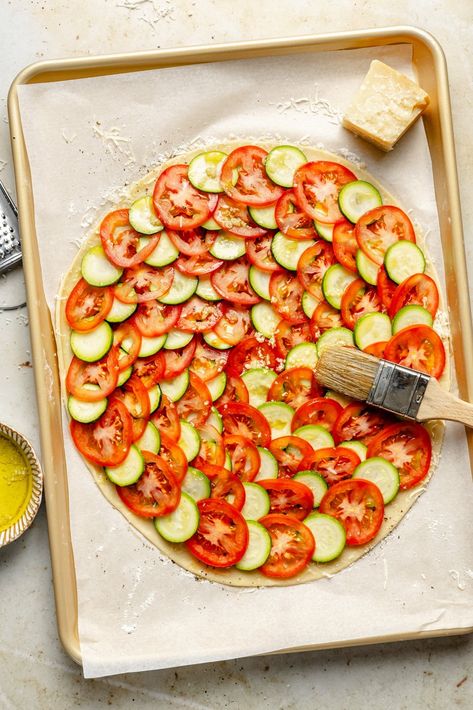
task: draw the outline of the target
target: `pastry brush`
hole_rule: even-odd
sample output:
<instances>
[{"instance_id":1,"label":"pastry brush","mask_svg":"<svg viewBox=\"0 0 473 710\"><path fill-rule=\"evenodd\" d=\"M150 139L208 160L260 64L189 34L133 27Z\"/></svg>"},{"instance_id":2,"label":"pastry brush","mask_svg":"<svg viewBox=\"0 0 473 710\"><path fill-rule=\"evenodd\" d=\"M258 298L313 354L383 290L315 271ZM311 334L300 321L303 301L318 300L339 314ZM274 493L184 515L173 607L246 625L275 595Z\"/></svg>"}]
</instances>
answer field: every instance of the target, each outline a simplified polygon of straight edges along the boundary
<instances>
[{"instance_id":1,"label":"pastry brush","mask_svg":"<svg viewBox=\"0 0 473 710\"><path fill-rule=\"evenodd\" d=\"M473 405L463 401L443 389L435 378L418 371L373 356L348 346L326 348L321 354L315 369L316 380L323 385L358 400L363 400L372 405L412 420L421 421L432 419L443 419L461 422L467 426L473 427Z\"/></svg>"}]
</instances>

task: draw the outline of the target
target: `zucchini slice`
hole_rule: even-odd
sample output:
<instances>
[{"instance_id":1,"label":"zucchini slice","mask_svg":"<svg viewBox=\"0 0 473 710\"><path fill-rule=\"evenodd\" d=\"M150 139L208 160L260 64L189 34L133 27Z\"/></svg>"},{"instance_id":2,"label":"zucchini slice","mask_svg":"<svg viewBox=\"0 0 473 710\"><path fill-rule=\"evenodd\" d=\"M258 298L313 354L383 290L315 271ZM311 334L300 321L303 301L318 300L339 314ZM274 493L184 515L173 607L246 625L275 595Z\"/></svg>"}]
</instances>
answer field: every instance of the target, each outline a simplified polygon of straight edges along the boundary
<instances>
[{"instance_id":1,"label":"zucchini slice","mask_svg":"<svg viewBox=\"0 0 473 710\"><path fill-rule=\"evenodd\" d=\"M148 421L144 433L134 444L142 451L147 451L156 454L159 452L161 444L159 431L155 425L150 421Z\"/></svg>"},{"instance_id":2,"label":"zucchini slice","mask_svg":"<svg viewBox=\"0 0 473 710\"><path fill-rule=\"evenodd\" d=\"M266 207L259 207L249 206L248 211L254 222L265 229L276 230L278 227L275 217L275 211L276 203L275 203Z\"/></svg>"},{"instance_id":3,"label":"zucchini slice","mask_svg":"<svg viewBox=\"0 0 473 710\"><path fill-rule=\"evenodd\" d=\"M288 145L282 145L274 148L270 151L265 160L265 168L268 175L272 181L281 186L289 188L293 186L294 174L298 168L307 162L307 159L303 152L297 147Z\"/></svg>"},{"instance_id":4,"label":"zucchini slice","mask_svg":"<svg viewBox=\"0 0 473 710\"><path fill-rule=\"evenodd\" d=\"M67 404L69 413L72 418L82 423L89 423L97 420L106 410L108 402L107 397L97 402L86 402L78 399L71 395L69 395Z\"/></svg>"},{"instance_id":5,"label":"zucchini slice","mask_svg":"<svg viewBox=\"0 0 473 710\"><path fill-rule=\"evenodd\" d=\"M266 402L268 392L271 385L277 376L274 371L266 368L250 368L242 373L241 377L248 391L249 397L249 404L254 407L258 407Z\"/></svg>"},{"instance_id":6,"label":"zucchini slice","mask_svg":"<svg viewBox=\"0 0 473 710\"><path fill-rule=\"evenodd\" d=\"M123 273L123 269L116 266L109 261L101 245L96 245L88 250L83 257L81 264L81 272L84 279L93 286L102 287L116 283L120 278Z\"/></svg>"},{"instance_id":7,"label":"zucchini slice","mask_svg":"<svg viewBox=\"0 0 473 710\"><path fill-rule=\"evenodd\" d=\"M352 331L344 327L337 327L335 328L331 328L325 331L320 337L317 342L317 351L319 358L325 347L340 346L346 345L349 346L354 346L354 340Z\"/></svg>"},{"instance_id":8,"label":"zucchini slice","mask_svg":"<svg viewBox=\"0 0 473 710\"><path fill-rule=\"evenodd\" d=\"M309 367L314 370L318 359L317 348L316 344L311 342L306 342L304 343L300 343L294 346L287 354L285 364L285 369L289 369L295 367Z\"/></svg>"},{"instance_id":9,"label":"zucchini slice","mask_svg":"<svg viewBox=\"0 0 473 710\"><path fill-rule=\"evenodd\" d=\"M191 160L188 169L188 176L189 180L196 188L205 192L216 193L224 192L220 179L221 171L223 164L227 157L226 153L219 151L208 151L199 154Z\"/></svg>"},{"instance_id":10,"label":"zucchini slice","mask_svg":"<svg viewBox=\"0 0 473 710\"><path fill-rule=\"evenodd\" d=\"M382 494L384 503L388 504L394 499L398 492L400 484L400 479L398 471L393 464L381 457L371 457L361 462L356 468L353 474L353 478L359 478L370 481L378 487Z\"/></svg>"},{"instance_id":11,"label":"zucchini slice","mask_svg":"<svg viewBox=\"0 0 473 710\"><path fill-rule=\"evenodd\" d=\"M181 432L178 444L184 453L188 462L193 460L198 455L201 441L200 436L192 424L184 420L180 420Z\"/></svg>"},{"instance_id":12,"label":"zucchini slice","mask_svg":"<svg viewBox=\"0 0 473 710\"><path fill-rule=\"evenodd\" d=\"M282 402L271 401L263 404L258 407L259 411L265 416L270 426L273 439L292 434L291 433L291 422L294 415L294 410L289 405Z\"/></svg>"},{"instance_id":13,"label":"zucchini slice","mask_svg":"<svg viewBox=\"0 0 473 710\"><path fill-rule=\"evenodd\" d=\"M271 276L271 272L266 272L253 265L249 268L249 282L255 292L262 298L268 301L271 300L269 289L269 284Z\"/></svg>"},{"instance_id":14,"label":"zucchini slice","mask_svg":"<svg viewBox=\"0 0 473 710\"><path fill-rule=\"evenodd\" d=\"M87 362L94 362L102 358L109 350L113 341L113 332L108 322L102 321L97 327L89 331L83 332L72 330L70 337L70 343L72 352L80 359Z\"/></svg>"},{"instance_id":15,"label":"zucchini slice","mask_svg":"<svg viewBox=\"0 0 473 710\"><path fill-rule=\"evenodd\" d=\"M160 386L162 393L168 397L173 402L177 401L186 393L189 383L189 370L185 369L178 375L171 379L161 381Z\"/></svg>"},{"instance_id":16,"label":"zucchini slice","mask_svg":"<svg viewBox=\"0 0 473 710\"><path fill-rule=\"evenodd\" d=\"M189 495L196 501L210 497L211 488L209 479L199 469L189 466L185 477L181 485L181 492Z\"/></svg>"},{"instance_id":17,"label":"zucchini slice","mask_svg":"<svg viewBox=\"0 0 473 710\"><path fill-rule=\"evenodd\" d=\"M217 400L224 392L227 380L227 375L223 370L213 378L205 382L210 394L213 401Z\"/></svg>"},{"instance_id":18,"label":"zucchini slice","mask_svg":"<svg viewBox=\"0 0 473 710\"><path fill-rule=\"evenodd\" d=\"M325 240L329 242L333 242L333 232L334 224L327 224L319 222L314 219L314 226L316 230L318 235Z\"/></svg>"},{"instance_id":19,"label":"zucchini slice","mask_svg":"<svg viewBox=\"0 0 473 710\"><path fill-rule=\"evenodd\" d=\"M379 265L374 262L359 248L356 253L356 263L357 269L361 277L369 284L375 286L377 285L377 278L379 269Z\"/></svg>"},{"instance_id":20,"label":"zucchini slice","mask_svg":"<svg viewBox=\"0 0 473 710\"><path fill-rule=\"evenodd\" d=\"M278 462L272 453L266 448L258 446L257 448L260 455L260 468L253 482L257 482L259 480L273 479L278 477Z\"/></svg>"},{"instance_id":21,"label":"zucchini slice","mask_svg":"<svg viewBox=\"0 0 473 710\"><path fill-rule=\"evenodd\" d=\"M326 300L330 305L339 310L341 307L341 302L343 294L350 283L355 280L359 276L345 268L340 264L336 263L329 267L323 276L322 285L322 290Z\"/></svg>"},{"instance_id":22,"label":"zucchini slice","mask_svg":"<svg viewBox=\"0 0 473 710\"><path fill-rule=\"evenodd\" d=\"M256 569L264 564L269 556L271 549L271 538L265 527L256 521L252 520L247 521L249 536L247 548L242 558L235 566L238 570L248 571Z\"/></svg>"},{"instance_id":23,"label":"zucchini slice","mask_svg":"<svg viewBox=\"0 0 473 710\"><path fill-rule=\"evenodd\" d=\"M174 268L174 277L171 287L166 294L165 294L158 299L161 303L168 305L174 305L182 303L190 298L196 291L198 283L198 278L194 277L186 276Z\"/></svg>"},{"instance_id":24,"label":"zucchini slice","mask_svg":"<svg viewBox=\"0 0 473 710\"><path fill-rule=\"evenodd\" d=\"M160 235L158 243L155 248L145 260L145 263L151 266L160 267L167 265L175 261L179 255L179 250L174 245L165 231L163 231ZM139 245L142 249L149 240L150 239L144 237L140 239Z\"/></svg>"},{"instance_id":25,"label":"zucchini slice","mask_svg":"<svg viewBox=\"0 0 473 710\"><path fill-rule=\"evenodd\" d=\"M338 199L340 210L349 221L356 223L360 217L368 211L382 205L382 199L380 193L371 183L360 180L355 180L344 185L340 191Z\"/></svg>"},{"instance_id":26,"label":"zucchini slice","mask_svg":"<svg viewBox=\"0 0 473 710\"><path fill-rule=\"evenodd\" d=\"M251 320L255 329L261 333L265 337L269 339L273 336L279 323L282 319L280 315L276 312L270 304L265 302L262 302L255 305L251 309Z\"/></svg>"},{"instance_id":27,"label":"zucchini slice","mask_svg":"<svg viewBox=\"0 0 473 710\"><path fill-rule=\"evenodd\" d=\"M314 498L314 508L318 508L321 501L328 489L328 486L326 482L320 474L310 471L299 471L294 477L294 479L306 485L312 491Z\"/></svg>"},{"instance_id":28,"label":"zucchini slice","mask_svg":"<svg viewBox=\"0 0 473 710\"><path fill-rule=\"evenodd\" d=\"M390 319L388 315L384 313L373 312L364 315L356 321L354 331L354 337L357 347L363 350L373 343L388 341L391 337L392 333L392 328Z\"/></svg>"},{"instance_id":29,"label":"zucchini slice","mask_svg":"<svg viewBox=\"0 0 473 710\"><path fill-rule=\"evenodd\" d=\"M198 286L197 284L196 294L205 300L213 301L217 301L221 300L221 296L217 293L213 287L209 276L206 277L200 276Z\"/></svg>"},{"instance_id":30,"label":"zucchini slice","mask_svg":"<svg viewBox=\"0 0 473 710\"><path fill-rule=\"evenodd\" d=\"M363 442L355 440L346 441L336 444L339 446L353 450L359 457L361 462L366 459L367 446Z\"/></svg>"},{"instance_id":31,"label":"zucchini slice","mask_svg":"<svg viewBox=\"0 0 473 710\"><path fill-rule=\"evenodd\" d=\"M129 210L129 221L131 226L139 233L147 235L151 235L161 231L164 229L163 225L156 214L153 204L152 198L149 196L143 196L133 202Z\"/></svg>"},{"instance_id":32,"label":"zucchini slice","mask_svg":"<svg viewBox=\"0 0 473 710\"><path fill-rule=\"evenodd\" d=\"M328 515L319 513L312 513L304 519L304 523L312 533L316 542L316 548L312 558L315 562L324 563L334 560L340 555L344 548L346 543L346 534L345 529L338 519Z\"/></svg>"},{"instance_id":33,"label":"zucchini slice","mask_svg":"<svg viewBox=\"0 0 473 710\"><path fill-rule=\"evenodd\" d=\"M270 508L270 500L267 491L261 486L256 483L248 482L244 482L243 485L245 489L245 502L243 507L241 513L246 520L258 520L269 512Z\"/></svg>"},{"instance_id":34,"label":"zucchini slice","mask_svg":"<svg viewBox=\"0 0 473 710\"><path fill-rule=\"evenodd\" d=\"M306 424L296 429L293 433L293 435L301 438L308 442L312 447L315 450L334 446L334 440L332 435L326 428L319 425L314 425Z\"/></svg>"},{"instance_id":35,"label":"zucchini slice","mask_svg":"<svg viewBox=\"0 0 473 710\"><path fill-rule=\"evenodd\" d=\"M292 271L296 271L300 256L310 247L314 245L315 240L303 240L291 239L287 237L281 232L277 232L274 236L271 243L271 250L275 260L284 268Z\"/></svg>"},{"instance_id":36,"label":"zucchini slice","mask_svg":"<svg viewBox=\"0 0 473 710\"><path fill-rule=\"evenodd\" d=\"M433 318L429 311L419 305L406 305L398 311L395 315L392 322L392 331L394 335L400 330L406 327L423 324L432 327L433 323Z\"/></svg>"},{"instance_id":37,"label":"zucchini slice","mask_svg":"<svg viewBox=\"0 0 473 710\"><path fill-rule=\"evenodd\" d=\"M234 260L244 255L246 251L246 243L244 238L236 236L222 230L217 237L209 251L211 255L220 260Z\"/></svg>"},{"instance_id":38,"label":"zucchini slice","mask_svg":"<svg viewBox=\"0 0 473 710\"><path fill-rule=\"evenodd\" d=\"M200 516L198 508L193 498L186 493L181 491L181 496L180 501L176 509L169 514L161 517L154 518L154 522L156 530L162 537L170 542L176 543L180 543L184 542L194 535L198 527Z\"/></svg>"},{"instance_id":39,"label":"zucchini slice","mask_svg":"<svg viewBox=\"0 0 473 710\"><path fill-rule=\"evenodd\" d=\"M415 243L405 240L400 240L391 245L387 250L384 257L384 266L389 277L393 281L398 284L414 274L425 272L425 258L423 252Z\"/></svg>"},{"instance_id":40,"label":"zucchini slice","mask_svg":"<svg viewBox=\"0 0 473 710\"><path fill-rule=\"evenodd\" d=\"M115 297L113 301L111 309L106 317L106 321L113 323L118 322L122 322L129 318L133 314L137 308L137 304L127 304L123 303Z\"/></svg>"},{"instance_id":41,"label":"zucchini slice","mask_svg":"<svg viewBox=\"0 0 473 710\"><path fill-rule=\"evenodd\" d=\"M109 479L115 484L119 486L126 486L131 485L137 481L143 473L145 464L142 454L136 445L132 445L125 459L120 465L113 467L105 467L105 471Z\"/></svg>"},{"instance_id":42,"label":"zucchini slice","mask_svg":"<svg viewBox=\"0 0 473 710\"><path fill-rule=\"evenodd\" d=\"M319 304L319 300L315 298L312 294L307 291L304 291L302 297L301 301L303 310L306 316L311 319L313 314L315 310Z\"/></svg>"},{"instance_id":43,"label":"zucchini slice","mask_svg":"<svg viewBox=\"0 0 473 710\"><path fill-rule=\"evenodd\" d=\"M171 350L185 347L192 339L194 334L182 331L178 329L171 329L168 333L163 347L166 350Z\"/></svg>"}]
</instances>

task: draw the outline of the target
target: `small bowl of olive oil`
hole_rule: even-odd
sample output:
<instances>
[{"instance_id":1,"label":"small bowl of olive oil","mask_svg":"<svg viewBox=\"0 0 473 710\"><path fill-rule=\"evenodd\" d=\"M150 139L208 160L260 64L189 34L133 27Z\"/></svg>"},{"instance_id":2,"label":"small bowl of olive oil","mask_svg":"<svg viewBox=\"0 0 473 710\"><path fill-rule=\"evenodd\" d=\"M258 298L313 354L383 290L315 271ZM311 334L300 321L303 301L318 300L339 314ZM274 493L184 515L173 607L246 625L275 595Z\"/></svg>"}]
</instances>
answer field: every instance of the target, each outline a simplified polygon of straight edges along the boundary
<instances>
[{"instance_id":1,"label":"small bowl of olive oil","mask_svg":"<svg viewBox=\"0 0 473 710\"><path fill-rule=\"evenodd\" d=\"M43 477L39 462L30 443L20 434L8 426L0 423L0 548L18 538L30 526L36 515L41 503L43 484Z\"/></svg>"}]
</instances>

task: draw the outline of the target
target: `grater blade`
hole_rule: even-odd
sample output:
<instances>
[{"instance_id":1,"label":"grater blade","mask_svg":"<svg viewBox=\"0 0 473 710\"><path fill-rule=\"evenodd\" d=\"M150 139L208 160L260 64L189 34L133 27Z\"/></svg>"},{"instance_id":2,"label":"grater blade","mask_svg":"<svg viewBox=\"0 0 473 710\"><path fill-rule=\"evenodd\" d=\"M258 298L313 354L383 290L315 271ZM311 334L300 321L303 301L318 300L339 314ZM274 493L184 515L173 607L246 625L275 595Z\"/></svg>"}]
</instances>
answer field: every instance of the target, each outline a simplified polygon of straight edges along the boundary
<instances>
[{"instance_id":1,"label":"grater blade","mask_svg":"<svg viewBox=\"0 0 473 710\"><path fill-rule=\"evenodd\" d=\"M0 180L0 274L16 265L22 258L19 236L18 215L16 207L2 183Z\"/></svg>"}]
</instances>

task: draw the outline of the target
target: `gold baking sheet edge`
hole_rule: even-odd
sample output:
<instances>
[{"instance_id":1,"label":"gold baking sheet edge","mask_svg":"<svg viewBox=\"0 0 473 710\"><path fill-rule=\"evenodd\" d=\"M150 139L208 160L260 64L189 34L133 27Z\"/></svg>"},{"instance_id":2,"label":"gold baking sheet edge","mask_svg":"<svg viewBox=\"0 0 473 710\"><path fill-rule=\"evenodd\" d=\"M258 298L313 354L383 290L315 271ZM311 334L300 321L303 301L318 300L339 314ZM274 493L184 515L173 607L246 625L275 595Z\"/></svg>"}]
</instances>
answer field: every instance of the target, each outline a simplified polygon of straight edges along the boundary
<instances>
[{"instance_id":1,"label":"gold baking sheet edge","mask_svg":"<svg viewBox=\"0 0 473 710\"><path fill-rule=\"evenodd\" d=\"M20 84L41 83L190 64L293 53L341 50L406 43L413 47L413 60L421 84L431 97L429 109L423 118L432 159L441 233L449 311L455 316L451 323L453 347L459 390L462 397L471 400L473 396L473 363L465 361L464 354L473 352L473 339L460 207L446 61L440 45L429 33L414 27L398 26L368 30L183 48L38 62L25 68L12 83L8 98L8 107L12 148L15 171L32 346L32 354L35 373L36 391L40 424L49 536L59 635L65 650L78 663L82 663L78 629L77 591L70 531L67 484L62 437L51 432L62 432L60 390L54 337L49 313L44 297L34 221L34 204L28 158L22 130L17 89ZM473 628L458 628L373 637L280 650L275 653L292 652L469 633ZM471 461L473 461L473 433L467 432Z\"/></svg>"}]
</instances>

